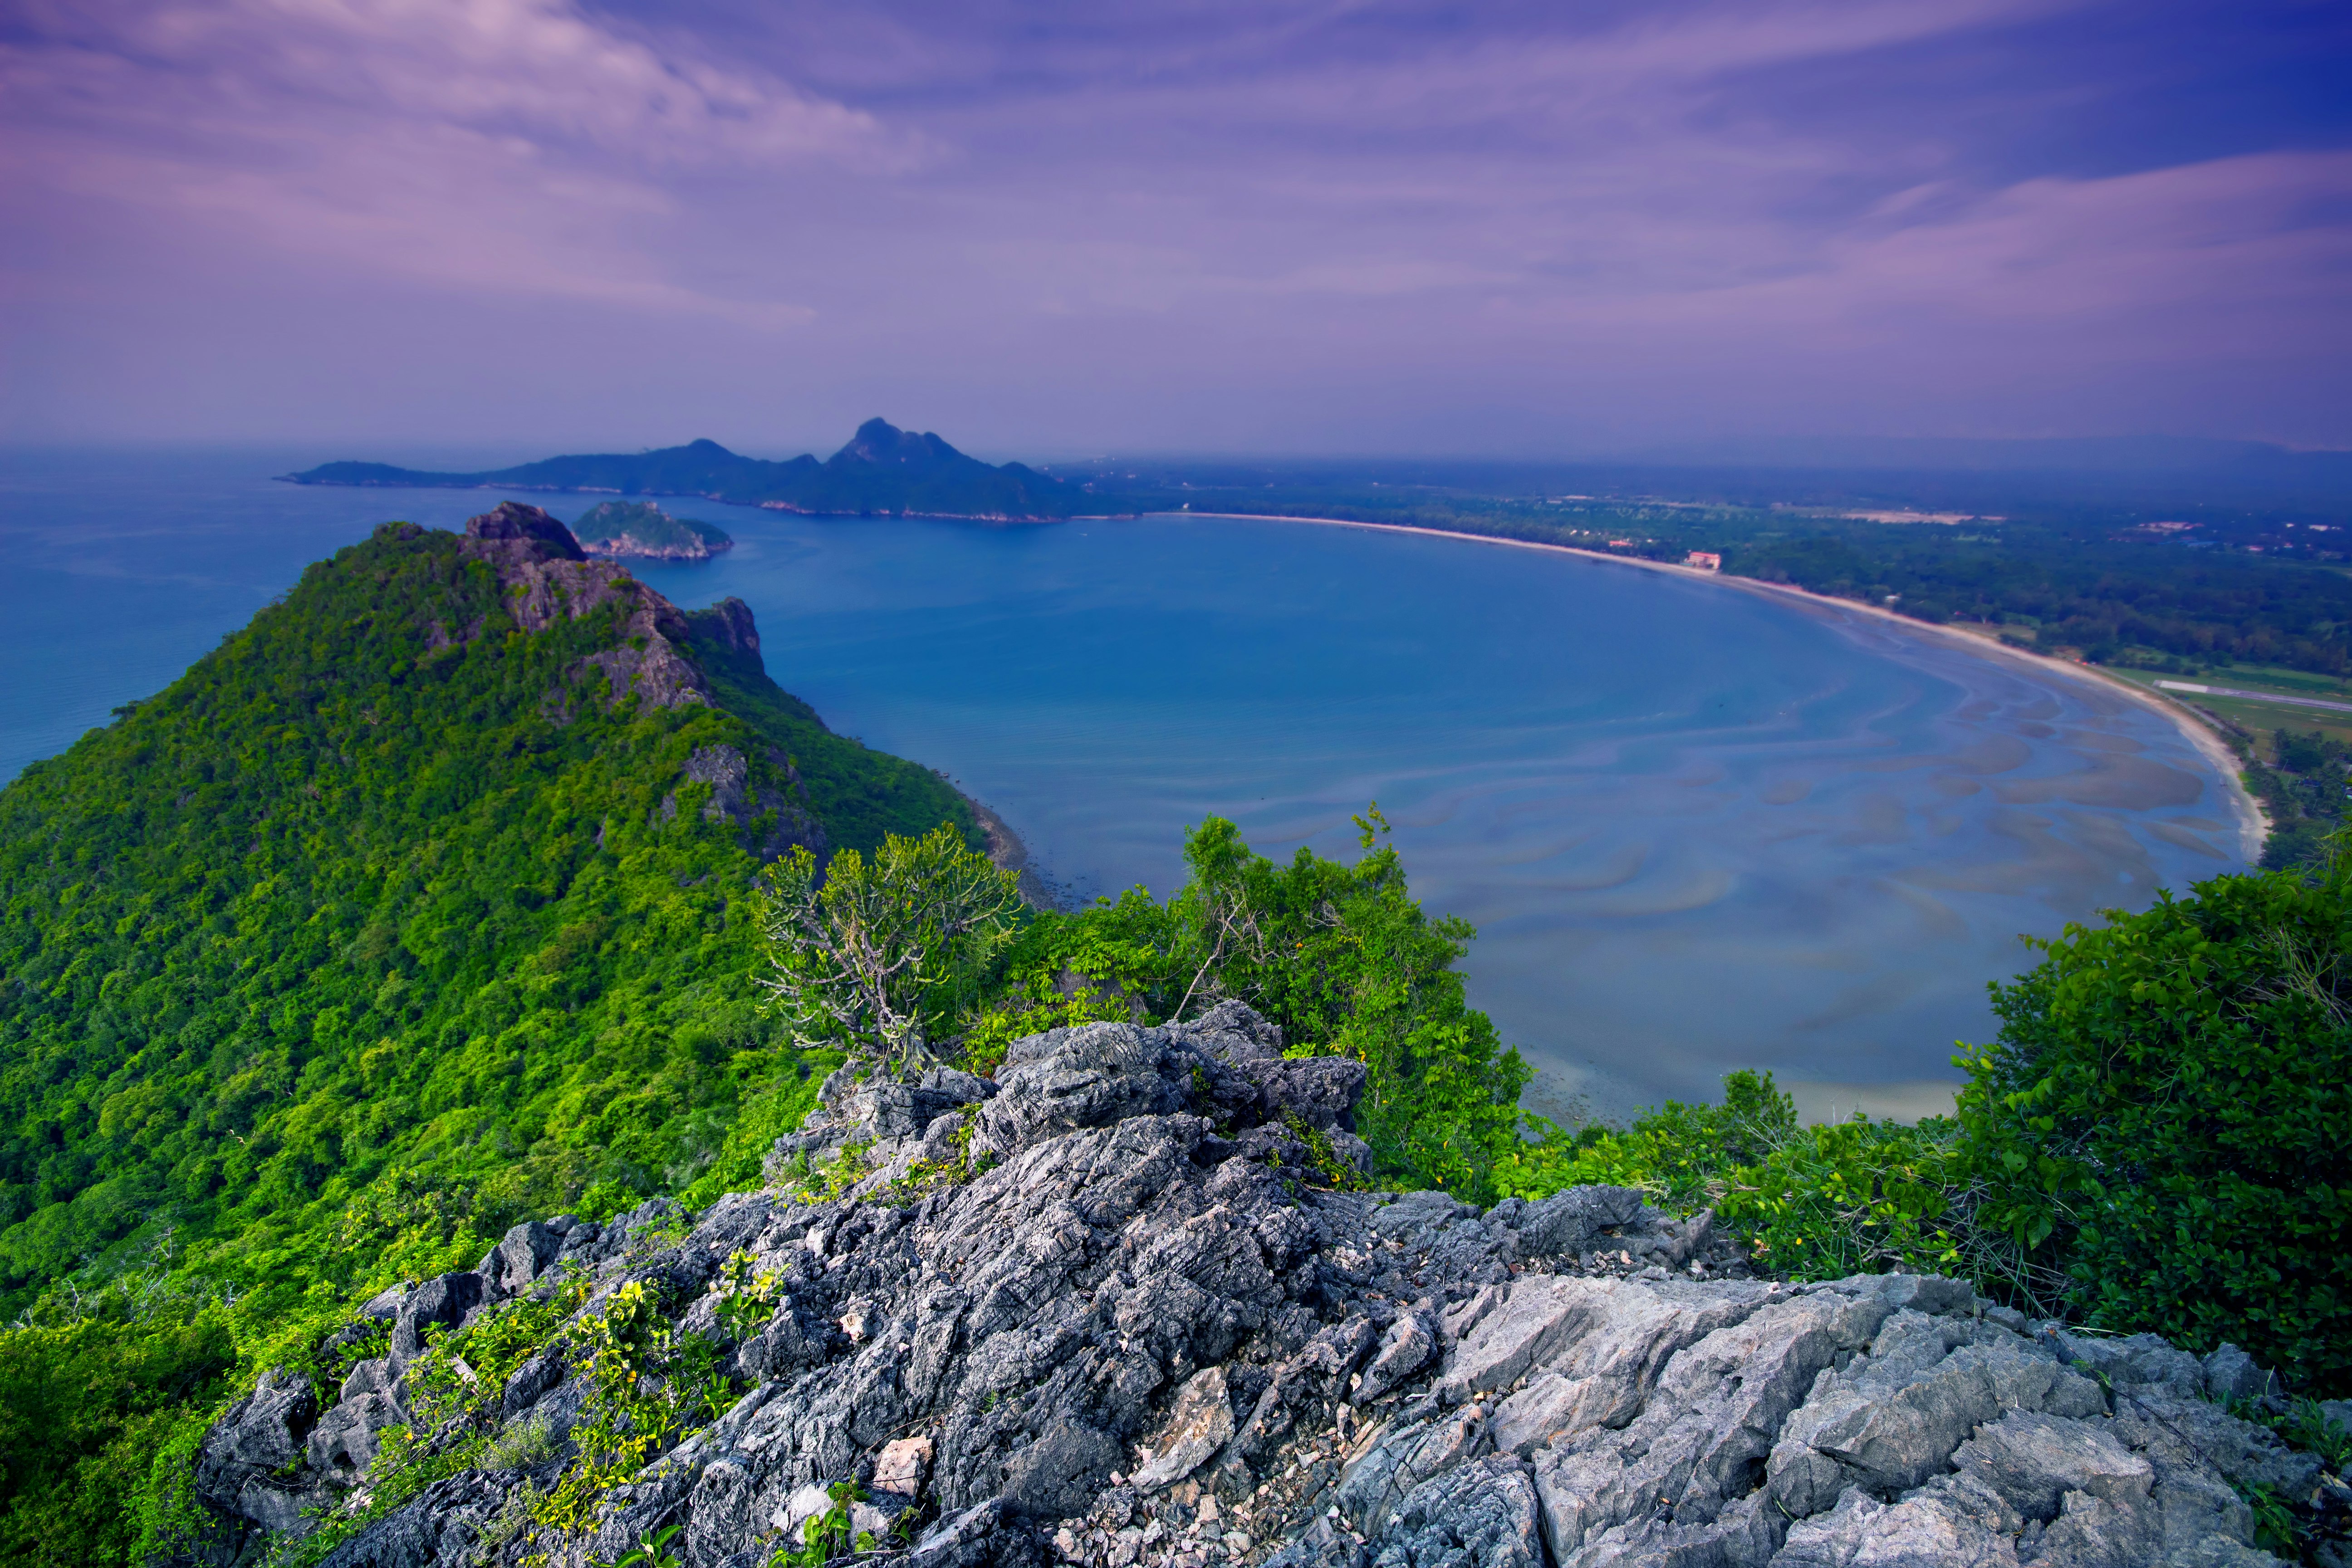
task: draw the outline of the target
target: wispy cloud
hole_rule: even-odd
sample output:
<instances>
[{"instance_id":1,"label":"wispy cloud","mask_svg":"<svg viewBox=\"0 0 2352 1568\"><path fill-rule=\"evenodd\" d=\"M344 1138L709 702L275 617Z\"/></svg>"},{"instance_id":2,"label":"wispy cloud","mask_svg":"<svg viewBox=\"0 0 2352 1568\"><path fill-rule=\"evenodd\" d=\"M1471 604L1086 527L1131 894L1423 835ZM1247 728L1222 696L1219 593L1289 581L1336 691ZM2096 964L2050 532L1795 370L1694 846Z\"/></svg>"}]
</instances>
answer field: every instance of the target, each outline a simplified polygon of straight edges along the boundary
<instances>
[{"instance_id":1,"label":"wispy cloud","mask_svg":"<svg viewBox=\"0 0 2352 1568\"><path fill-rule=\"evenodd\" d=\"M46 333L108 335L103 300L216 297L268 321L267 276L382 300L383 323L338 331L398 359L427 310L442 342L574 354L583 320L636 343L690 345L696 426L888 405L989 441L1182 445L1226 439L1444 444L1456 426L1492 439L1667 435L1675 428L2095 431L2147 425L2352 442L2342 364L2352 343L2352 106L2319 89L2315 57L2352 64L2352 27L2284 0L2222 16L2152 0L1625 0L1453 7L1381 0L1166 0L1123 7L924 0L683 0L637 13L628 1L403 0L42 0L0 44L0 174L16 231L5 286Z\"/></svg>"},{"instance_id":2,"label":"wispy cloud","mask_svg":"<svg viewBox=\"0 0 2352 1568\"><path fill-rule=\"evenodd\" d=\"M707 294L666 277L641 237L678 212L677 180L768 174L826 166L885 173L919 159L920 140L755 68L719 66L670 41L626 31L561 0L160 0L148 4L42 8L0 52L0 94L15 129L7 159L16 178L58 193L235 228L255 246L454 287L560 296L645 310L711 312L769 326L806 321L805 306Z\"/></svg>"}]
</instances>

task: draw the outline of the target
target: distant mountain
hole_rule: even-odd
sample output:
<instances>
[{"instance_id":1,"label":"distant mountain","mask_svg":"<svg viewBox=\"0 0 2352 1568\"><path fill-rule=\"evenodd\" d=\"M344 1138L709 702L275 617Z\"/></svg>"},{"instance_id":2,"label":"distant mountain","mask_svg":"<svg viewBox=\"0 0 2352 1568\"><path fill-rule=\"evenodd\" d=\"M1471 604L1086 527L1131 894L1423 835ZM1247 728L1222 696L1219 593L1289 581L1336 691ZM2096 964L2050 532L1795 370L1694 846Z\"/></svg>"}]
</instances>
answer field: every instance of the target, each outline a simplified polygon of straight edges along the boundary
<instances>
[{"instance_id":1,"label":"distant mountain","mask_svg":"<svg viewBox=\"0 0 2352 1568\"><path fill-rule=\"evenodd\" d=\"M653 502L616 501L600 502L570 525L583 552L591 555L699 561L731 548L734 542L723 530L696 520L673 517Z\"/></svg>"},{"instance_id":2,"label":"distant mountain","mask_svg":"<svg viewBox=\"0 0 2352 1568\"><path fill-rule=\"evenodd\" d=\"M822 463L811 454L778 463L740 456L709 439L645 453L559 457L508 468L475 473L425 472L376 463L335 462L280 478L291 483L380 487L494 488L514 490L583 491L625 495L688 495L799 513L961 517L998 521L1047 521L1104 510L1094 496L1015 462L993 467L961 453L934 434L904 431L877 417L860 426L850 442Z\"/></svg>"}]
</instances>

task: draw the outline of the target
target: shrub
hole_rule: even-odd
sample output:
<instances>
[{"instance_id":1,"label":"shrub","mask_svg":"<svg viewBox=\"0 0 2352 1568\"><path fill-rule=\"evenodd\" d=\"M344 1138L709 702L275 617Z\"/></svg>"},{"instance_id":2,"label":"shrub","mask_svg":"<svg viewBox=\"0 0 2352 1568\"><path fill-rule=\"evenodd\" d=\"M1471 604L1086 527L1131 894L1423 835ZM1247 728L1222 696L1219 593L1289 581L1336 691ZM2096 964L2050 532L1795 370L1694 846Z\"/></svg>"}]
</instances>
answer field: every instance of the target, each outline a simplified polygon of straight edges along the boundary
<instances>
[{"instance_id":1,"label":"shrub","mask_svg":"<svg viewBox=\"0 0 2352 1568\"><path fill-rule=\"evenodd\" d=\"M2031 974L1992 990L2002 1026L1998 1042L1960 1058L1973 1078L1958 1103L1969 1173L1987 1188L1979 1218L2067 1276L2071 1304L2094 1326L2157 1332L2200 1352L2231 1340L2310 1391L2352 1392L2352 977L2346 966L2347 865L2339 842L2315 877L2270 872L2218 878L2139 914L2113 913L2104 929L2069 927Z\"/></svg>"},{"instance_id":2,"label":"shrub","mask_svg":"<svg viewBox=\"0 0 2352 1568\"><path fill-rule=\"evenodd\" d=\"M1349 865L1300 848L1284 864L1253 853L1232 821L1213 817L1186 835L1187 883L1162 906L1140 889L1075 914L1043 917L1007 952L1006 971L1026 986L1069 973L1102 988L1095 998L1062 1004L1065 1013L1139 1010L1145 1018L1192 1018L1220 999L1242 999L1280 1026L1292 1055L1344 1054L1365 1063L1369 1074L1357 1121L1384 1179L1402 1185L1443 1187L1470 1201L1493 1201L1497 1164L1518 1149L1517 1099L1533 1074L1485 1014L1468 1006L1455 965L1475 931L1465 921L1428 915L1412 898L1377 805L1357 820L1363 855Z\"/></svg>"},{"instance_id":3,"label":"shrub","mask_svg":"<svg viewBox=\"0 0 2352 1568\"><path fill-rule=\"evenodd\" d=\"M770 868L764 880L762 925L768 945L768 971L758 981L797 1046L844 1049L854 1061L894 1072L921 1070L942 1062L940 1046L976 1000L984 974L1013 935L1021 904L1016 878L969 846L954 825L944 824L917 839L890 835L870 858L843 847L822 870L806 847L797 847Z\"/></svg>"},{"instance_id":4,"label":"shrub","mask_svg":"<svg viewBox=\"0 0 2352 1568\"><path fill-rule=\"evenodd\" d=\"M1776 1089L1770 1074L1741 1070L1727 1077L1725 1103L1717 1107L1670 1101L1620 1131L1592 1122L1572 1132L1538 1115L1526 1118L1536 1137L1505 1157L1496 1169L1496 1184L1500 1194L1536 1199L1578 1184L1623 1185L1640 1189L1654 1202L1685 1215L1715 1200L1727 1173L1741 1164L1759 1164L1797 1134L1794 1101Z\"/></svg>"}]
</instances>

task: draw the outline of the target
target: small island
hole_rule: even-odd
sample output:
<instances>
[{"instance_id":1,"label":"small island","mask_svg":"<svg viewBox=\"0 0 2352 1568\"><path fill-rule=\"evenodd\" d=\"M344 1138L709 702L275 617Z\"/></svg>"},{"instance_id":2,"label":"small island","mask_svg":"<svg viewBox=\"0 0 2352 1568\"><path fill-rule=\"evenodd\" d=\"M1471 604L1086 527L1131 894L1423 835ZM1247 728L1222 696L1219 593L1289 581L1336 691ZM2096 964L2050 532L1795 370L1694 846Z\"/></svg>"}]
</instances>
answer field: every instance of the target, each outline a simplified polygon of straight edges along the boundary
<instances>
[{"instance_id":1,"label":"small island","mask_svg":"<svg viewBox=\"0 0 2352 1568\"><path fill-rule=\"evenodd\" d=\"M733 547L731 536L717 527L700 521L674 517L652 502L613 500L598 504L570 525L583 551L593 556L645 558L672 561L705 561Z\"/></svg>"}]
</instances>

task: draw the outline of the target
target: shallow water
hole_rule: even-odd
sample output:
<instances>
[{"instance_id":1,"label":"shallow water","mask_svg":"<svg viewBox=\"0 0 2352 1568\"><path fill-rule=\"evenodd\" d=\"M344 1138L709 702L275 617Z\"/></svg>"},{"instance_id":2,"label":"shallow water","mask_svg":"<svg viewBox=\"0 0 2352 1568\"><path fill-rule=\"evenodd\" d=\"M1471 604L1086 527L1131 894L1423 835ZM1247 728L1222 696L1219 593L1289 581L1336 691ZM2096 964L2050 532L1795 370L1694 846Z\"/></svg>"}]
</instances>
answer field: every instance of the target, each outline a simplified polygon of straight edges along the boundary
<instances>
[{"instance_id":1,"label":"shallow water","mask_svg":"<svg viewBox=\"0 0 2352 1568\"><path fill-rule=\"evenodd\" d=\"M1605 1108L1707 1092L1734 1067L1771 1067L1815 1110L1930 1108L1952 1079L1952 1042L1990 1035L1984 985L2031 961L2017 933L2043 933L2242 864L2229 803L2214 770L2160 716L2095 685L1991 658L1874 618L1577 557L1359 529L1185 518L1006 528L915 520L821 520L682 501L736 534L738 549L708 565L645 565L640 574L689 608L734 593L758 612L770 671L846 733L941 768L1004 815L1047 872L1080 895L1177 881L1181 827L1214 812L1234 818L1260 850L1353 853L1352 814L1379 800L1426 905L1468 916L1482 931L1466 965L1474 996L1546 1071L1537 1104L1588 1093ZM156 689L319 557L393 515L447 527L499 499L492 492L307 489L265 482L310 454L11 458L0 475L11 570L0 634L0 776L61 748L115 703ZM572 516L580 498L525 497Z\"/></svg>"}]
</instances>

